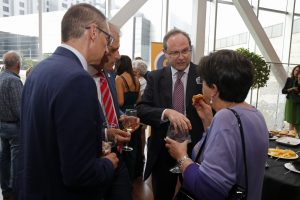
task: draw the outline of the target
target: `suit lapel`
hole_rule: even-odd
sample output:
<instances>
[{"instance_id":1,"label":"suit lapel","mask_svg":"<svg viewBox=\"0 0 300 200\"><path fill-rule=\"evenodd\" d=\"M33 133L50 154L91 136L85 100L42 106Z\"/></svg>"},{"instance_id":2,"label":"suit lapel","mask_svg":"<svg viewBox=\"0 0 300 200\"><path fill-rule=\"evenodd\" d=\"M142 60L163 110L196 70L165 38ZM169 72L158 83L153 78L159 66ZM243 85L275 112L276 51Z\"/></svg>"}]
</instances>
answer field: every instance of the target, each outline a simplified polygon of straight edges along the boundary
<instances>
[{"instance_id":1,"label":"suit lapel","mask_svg":"<svg viewBox=\"0 0 300 200\"><path fill-rule=\"evenodd\" d=\"M192 96L196 94L195 91L198 86L196 82L197 75L196 72L195 65L191 63L190 66L189 72L188 75L186 91L186 107L189 107L192 101L191 102Z\"/></svg>"},{"instance_id":2,"label":"suit lapel","mask_svg":"<svg viewBox=\"0 0 300 200\"><path fill-rule=\"evenodd\" d=\"M165 68L164 67L163 74L161 82L161 93L162 101L165 106L165 107L172 108L172 80L171 67L169 66Z\"/></svg>"}]
</instances>

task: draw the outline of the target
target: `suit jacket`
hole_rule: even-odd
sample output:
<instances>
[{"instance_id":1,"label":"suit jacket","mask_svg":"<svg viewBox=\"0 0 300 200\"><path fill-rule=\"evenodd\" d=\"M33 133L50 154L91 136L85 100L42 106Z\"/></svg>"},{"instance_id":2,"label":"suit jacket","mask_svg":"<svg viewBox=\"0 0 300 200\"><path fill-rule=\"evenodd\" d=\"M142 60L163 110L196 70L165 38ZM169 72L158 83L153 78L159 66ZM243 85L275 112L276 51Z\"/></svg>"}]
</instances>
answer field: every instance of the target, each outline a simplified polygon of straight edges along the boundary
<instances>
[{"instance_id":1,"label":"suit jacket","mask_svg":"<svg viewBox=\"0 0 300 200\"><path fill-rule=\"evenodd\" d=\"M286 98L289 98L293 92L288 92L288 89L294 87L298 85L297 83L297 79L296 79L289 77L288 77L284 87L282 90L282 94L287 94Z\"/></svg>"},{"instance_id":2,"label":"suit jacket","mask_svg":"<svg viewBox=\"0 0 300 200\"><path fill-rule=\"evenodd\" d=\"M146 167L144 177L146 180L151 173L152 169L156 162L157 158L160 154L161 149L164 148L165 143L164 140L169 124L169 122L166 123L161 121L162 111L167 108L172 108L172 83L171 66L162 69L150 72L148 82L141 101L137 106L138 111L138 115L143 123L151 125L151 135L148 141L148 150ZM199 141L202 136L203 131L203 127L202 122L192 104L192 96L196 94L202 93L202 88L200 84L197 84L196 79L198 76L196 72L196 65L191 63L188 75L186 93L186 112L187 118L191 121L192 127L190 133L192 141L189 145L189 153L190 155L193 146Z\"/></svg>"},{"instance_id":3,"label":"suit jacket","mask_svg":"<svg viewBox=\"0 0 300 200\"><path fill-rule=\"evenodd\" d=\"M112 164L108 159L103 159L99 158L99 152L101 152L101 133L103 118L102 111L97 96L97 92L95 82L83 68L79 60L72 52L67 49L62 47L58 47L53 55L43 61L34 68L30 76L26 81L22 95L21 118L21 150L20 167L18 179L18 200L67 199L78 200L86 199L93 200L99 199L107 182L111 182L114 171Z\"/></svg>"}]
</instances>

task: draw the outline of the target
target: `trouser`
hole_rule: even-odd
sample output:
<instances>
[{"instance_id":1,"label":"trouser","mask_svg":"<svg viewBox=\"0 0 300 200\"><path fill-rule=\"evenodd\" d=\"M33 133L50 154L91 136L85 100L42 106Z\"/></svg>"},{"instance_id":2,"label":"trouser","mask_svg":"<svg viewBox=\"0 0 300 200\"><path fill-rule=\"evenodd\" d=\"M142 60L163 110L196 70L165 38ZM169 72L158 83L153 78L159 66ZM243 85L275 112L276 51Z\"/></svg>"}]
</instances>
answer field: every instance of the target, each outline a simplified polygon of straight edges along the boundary
<instances>
[{"instance_id":1,"label":"trouser","mask_svg":"<svg viewBox=\"0 0 300 200\"><path fill-rule=\"evenodd\" d=\"M14 123L10 123L0 122L0 134L1 142L0 165L0 181L2 192L3 197L7 197L11 196L16 193L15 189L17 169L17 162L19 150L19 125Z\"/></svg>"}]
</instances>

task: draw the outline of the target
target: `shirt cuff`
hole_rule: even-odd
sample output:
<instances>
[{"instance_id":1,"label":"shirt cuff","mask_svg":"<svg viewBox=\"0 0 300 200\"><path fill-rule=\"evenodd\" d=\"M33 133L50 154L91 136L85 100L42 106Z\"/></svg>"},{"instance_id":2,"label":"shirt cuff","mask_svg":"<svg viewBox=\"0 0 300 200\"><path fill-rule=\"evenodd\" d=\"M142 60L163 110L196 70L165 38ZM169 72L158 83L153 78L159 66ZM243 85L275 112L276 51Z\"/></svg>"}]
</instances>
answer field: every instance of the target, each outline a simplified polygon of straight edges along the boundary
<instances>
[{"instance_id":1,"label":"shirt cuff","mask_svg":"<svg viewBox=\"0 0 300 200\"><path fill-rule=\"evenodd\" d=\"M105 141L108 141L107 128L106 129L105 127L104 132Z\"/></svg>"},{"instance_id":2,"label":"shirt cuff","mask_svg":"<svg viewBox=\"0 0 300 200\"><path fill-rule=\"evenodd\" d=\"M166 117L164 116L165 112L167 109L164 109L161 116L161 121L163 122L167 122L169 120L164 118Z\"/></svg>"}]
</instances>

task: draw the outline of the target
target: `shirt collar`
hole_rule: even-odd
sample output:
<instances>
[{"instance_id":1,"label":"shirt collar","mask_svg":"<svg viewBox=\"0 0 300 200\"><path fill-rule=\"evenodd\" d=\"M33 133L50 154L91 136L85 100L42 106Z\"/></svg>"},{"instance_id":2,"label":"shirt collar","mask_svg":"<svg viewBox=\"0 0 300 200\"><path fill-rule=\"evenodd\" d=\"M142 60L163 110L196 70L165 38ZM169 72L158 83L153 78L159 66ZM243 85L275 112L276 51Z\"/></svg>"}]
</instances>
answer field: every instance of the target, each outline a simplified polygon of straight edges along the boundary
<instances>
[{"instance_id":1,"label":"shirt collar","mask_svg":"<svg viewBox=\"0 0 300 200\"><path fill-rule=\"evenodd\" d=\"M7 69L3 70L7 73L11 74L20 78L21 77L17 74Z\"/></svg>"},{"instance_id":2,"label":"shirt collar","mask_svg":"<svg viewBox=\"0 0 300 200\"><path fill-rule=\"evenodd\" d=\"M171 67L172 78L174 75L175 77L178 70L176 69L172 66ZM190 66L190 64L189 64L184 71L186 75L187 74L188 74Z\"/></svg>"},{"instance_id":3,"label":"shirt collar","mask_svg":"<svg viewBox=\"0 0 300 200\"><path fill-rule=\"evenodd\" d=\"M77 56L81 63L84 69L87 71L88 66L87 63L86 59L85 58L79 51L71 46L64 43L60 45L62 46L61 47L65 48L69 50L75 54Z\"/></svg>"}]
</instances>

